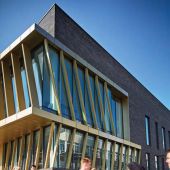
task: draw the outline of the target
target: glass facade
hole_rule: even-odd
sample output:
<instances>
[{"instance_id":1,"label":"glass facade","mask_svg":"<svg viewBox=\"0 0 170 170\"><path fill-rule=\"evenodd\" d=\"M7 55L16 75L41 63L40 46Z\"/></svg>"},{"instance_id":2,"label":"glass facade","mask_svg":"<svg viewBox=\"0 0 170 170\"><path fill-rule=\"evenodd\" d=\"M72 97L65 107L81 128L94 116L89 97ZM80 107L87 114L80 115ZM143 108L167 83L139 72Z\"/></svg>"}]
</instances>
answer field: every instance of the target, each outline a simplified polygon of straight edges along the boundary
<instances>
[{"instance_id":1,"label":"glass facade","mask_svg":"<svg viewBox=\"0 0 170 170\"><path fill-rule=\"evenodd\" d=\"M94 76L93 74L89 74L90 86L92 94L92 98L94 102L96 116L98 128L102 131L104 130L104 121L105 121L107 133L111 133L111 123L113 122L114 124L116 136L123 138L123 118L122 105L121 100L114 97L109 87L108 91L109 101L107 101L106 97L106 93L104 89L104 84L100 79L98 85L99 89L97 89ZM48 63L47 59L45 55L43 46L39 46L41 47L35 49L32 53L32 62L34 73L39 102L40 107L46 109L57 110L56 106L56 102L54 93L54 89L52 85L52 79L50 75ZM86 117L88 125L92 127L94 126L92 112L89 99L87 83L85 81L85 71L78 64L78 76L80 83L80 89L82 93L82 99L84 103L86 113L82 113L78 91L78 88L72 62L66 55L64 58L64 63L66 70L66 75L68 79L68 85L70 89L71 101L72 99L76 121L83 123L83 117L87 116ZM63 68L60 65L60 58L57 51L51 47L49 49L50 60L55 81L55 85L58 92L58 95L61 106L61 110L63 117L71 119L70 107L68 101L68 92L66 91L67 85L65 84ZM111 121L108 102L110 103L113 121ZM102 119L101 107L103 107L104 111L104 116ZM101 106L100 105L100 101L99 97L101 97ZM97 96L99 92L100 96Z\"/></svg>"},{"instance_id":2,"label":"glass facade","mask_svg":"<svg viewBox=\"0 0 170 170\"><path fill-rule=\"evenodd\" d=\"M80 63L76 62L77 69L76 73L71 57L64 55L63 60L60 56L58 51L51 46L49 46L49 56L47 56L45 49L42 44L31 50L31 65L35 82L35 93L37 93L39 108L46 111L57 115L59 110L58 103L61 110L62 117L72 120L74 113L77 124L76 125L76 133L73 139L73 129L66 127L62 127L59 132L58 124L55 124L53 131L51 131L52 125L48 122L41 126L34 126L35 130L28 134L19 137L19 138L4 145L4 157L3 162L4 166L7 160L8 164L8 169L11 169L11 163L14 159L13 165L17 167L19 159L21 160L21 169L25 169L25 167L28 163L28 170L36 161L38 170L44 168L47 157L47 150L49 151L49 158L47 162L49 169L50 167L61 168L66 168L69 159L71 159L70 168L77 170L80 168L80 161L82 157L82 148L85 152L85 157L89 157L92 161L96 157L95 165L98 170L105 166L106 170L111 170L111 165L114 164L114 168L118 170L120 166L125 170L127 154L127 147L123 146L123 155L121 155L121 142L117 142L115 145L115 151L113 151L113 141L108 141L102 136L96 135L96 132L104 131L104 125L106 125L106 133L113 135L113 130L116 137L123 138L123 118L122 99L115 96L111 87L105 89L105 81L97 77L93 72L89 71L89 74L85 75L85 68ZM25 102L25 108L31 107L31 95L29 89L28 81L30 81L27 76L28 76L23 60L23 56L19 56L21 82L23 87L23 91ZM87 120L87 126L94 128L94 122L97 122L98 130L90 129L87 136L87 144L84 146L85 131L84 133L81 128L78 131L77 125L81 127L80 123L83 124L85 119ZM14 78L12 71L10 75L15 112L19 112L18 102ZM32 145L30 151L30 158L27 163L28 155L28 147L30 142L30 138L32 138ZM15 142L16 144L16 149L13 160L12 157L8 160L7 152L13 155ZM3 79L0 74L0 79L2 88L2 92L4 92ZM48 149L49 142L51 142L51 147ZM83 112L82 105L84 105L85 112ZM56 148L56 155L53 157L55 150ZM89 83L85 82L88 77ZM78 77L80 84L76 81ZM120 158L122 158L122 162L119 162ZM105 147L105 141L108 144ZM81 95L83 99L79 99ZM97 150L93 149L97 146ZM94 113L93 110L93 103L94 105ZM73 106L73 111L71 107L71 106ZM42 132L40 129L42 126ZM90 132L94 130L94 133ZM79 94L80 91L82 95Z\"/></svg>"}]
</instances>

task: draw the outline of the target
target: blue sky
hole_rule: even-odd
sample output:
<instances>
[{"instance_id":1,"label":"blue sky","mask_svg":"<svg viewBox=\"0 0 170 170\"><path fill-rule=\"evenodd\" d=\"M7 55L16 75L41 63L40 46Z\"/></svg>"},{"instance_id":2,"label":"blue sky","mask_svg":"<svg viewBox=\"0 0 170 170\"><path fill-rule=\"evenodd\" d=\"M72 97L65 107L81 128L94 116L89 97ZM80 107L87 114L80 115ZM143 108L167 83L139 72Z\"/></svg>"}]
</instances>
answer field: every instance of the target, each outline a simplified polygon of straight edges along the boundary
<instances>
[{"instance_id":1,"label":"blue sky","mask_svg":"<svg viewBox=\"0 0 170 170\"><path fill-rule=\"evenodd\" d=\"M170 0L85 0L87 1L81 0L30 0L26 1L22 0L0 0L0 53L8 46L33 23L37 23L51 6L56 3L67 13L97 41L133 75L156 97L168 108L170 109Z\"/></svg>"}]
</instances>

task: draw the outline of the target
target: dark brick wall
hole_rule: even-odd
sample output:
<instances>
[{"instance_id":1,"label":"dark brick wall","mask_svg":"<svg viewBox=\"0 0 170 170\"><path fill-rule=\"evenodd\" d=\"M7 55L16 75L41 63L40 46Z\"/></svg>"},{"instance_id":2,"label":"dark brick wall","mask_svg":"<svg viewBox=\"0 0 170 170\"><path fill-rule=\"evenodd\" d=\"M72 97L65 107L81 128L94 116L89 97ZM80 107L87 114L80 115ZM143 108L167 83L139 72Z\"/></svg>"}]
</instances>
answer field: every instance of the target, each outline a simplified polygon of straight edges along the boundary
<instances>
[{"instance_id":1,"label":"dark brick wall","mask_svg":"<svg viewBox=\"0 0 170 170\"><path fill-rule=\"evenodd\" d=\"M118 85L128 92L129 96L130 127L130 131L131 141L138 144L142 145L142 162L145 166L145 153L150 153L151 157L151 170L155 169L154 166L154 155L163 155L164 153L162 148L162 144L161 127L165 127L166 133L166 143L169 147L168 132L170 129L170 111L165 107L137 80L119 63L102 47L76 23L66 14L57 6L55 6L55 10L53 7L49 12L43 19L40 24L44 29L51 33L53 29L51 27L49 28L48 24L54 21L53 15L54 10L55 12L55 37L72 50L88 62ZM151 146L146 146L145 133L145 115L148 115L150 117L151 129ZM158 123L159 129L159 144L160 148L161 149L157 150L156 145L155 121L159 122Z\"/></svg>"}]
</instances>

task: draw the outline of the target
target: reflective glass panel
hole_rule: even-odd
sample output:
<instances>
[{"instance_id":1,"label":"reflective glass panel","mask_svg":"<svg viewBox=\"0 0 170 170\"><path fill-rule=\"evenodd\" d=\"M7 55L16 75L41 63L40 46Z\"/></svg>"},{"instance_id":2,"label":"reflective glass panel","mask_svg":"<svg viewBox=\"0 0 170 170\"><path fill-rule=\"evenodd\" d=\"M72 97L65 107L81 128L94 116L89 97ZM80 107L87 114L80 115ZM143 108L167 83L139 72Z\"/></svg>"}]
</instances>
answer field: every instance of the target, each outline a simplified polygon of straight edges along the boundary
<instances>
[{"instance_id":1,"label":"reflective glass panel","mask_svg":"<svg viewBox=\"0 0 170 170\"><path fill-rule=\"evenodd\" d=\"M91 127L93 126L93 119L92 112L90 104L90 99L89 98L88 91L87 82L85 85L85 104L86 116L88 125Z\"/></svg>"},{"instance_id":2,"label":"reflective glass panel","mask_svg":"<svg viewBox=\"0 0 170 170\"><path fill-rule=\"evenodd\" d=\"M28 91L28 87L27 83L26 74L24 67L21 67L21 77L23 86L24 96L26 108L30 107L30 100Z\"/></svg>"},{"instance_id":3,"label":"reflective glass panel","mask_svg":"<svg viewBox=\"0 0 170 170\"><path fill-rule=\"evenodd\" d=\"M89 157L92 161L93 154L94 142L94 137L89 135L88 138L87 143L85 156Z\"/></svg>"},{"instance_id":4,"label":"reflective glass panel","mask_svg":"<svg viewBox=\"0 0 170 170\"><path fill-rule=\"evenodd\" d=\"M75 73L73 76L73 103L75 114L76 120L79 122L83 122L82 113L81 107L80 106L80 102L78 94L78 88L76 84Z\"/></svg>"},{"instance_id":5,"label":"reflective glass panel","mask_svg":"<svg viewBox=\"0 0 170 170\"><path fill-rule=\"evenodd\" d=\"M111 170L111 165L112 153L111 146L111 142L107 142L107 146L106 157L106 165L105 163L106 170Z\"/></svg>"},{"instance_id":6,"label":"reflective glass panel","mask_svg":"<svg viewBox=\"0 0 170 170\"><path fill-rule=\"evenodd\" d=\"M15 81L14 80L14 76L12 76L12 87L14 99L15 112L18 112L19 111L18 102L16 91Z\"/></svg>"},{"instance_id":7,"label":"reflective glass panel","mask_svg":"<svg viewBox=\"0 0 170 170\"><path fill-rule=\"evenodd\" d=\"M76 132L74 143L73 150L72 158L71 167L72 169L76 170L80 169L80 164L82 155L83 141L83 134L79 132Z\"/></svg>"},{"instance_id":8,"label":"reflective glass panel","mask_svg":"<svg viewBox=\"0 0 170 170\"><path fill-rule=\"evenodd\" d=\"M123 115L121 101L118 101L117 99L116 104L116 116L117 120L116 118L117 122L117 136L121 138L123 138Z\"/></svg>"},{"instance_id":9,"label":"reflective glass panel","mask_svg":"<svg viewBox=\"0 0 170 170\"><path fill-rule=\"evenodd\" d=\"M146 139L146 144L149 145L150 145L150 126L149 117L145 116L145 125Z\"/></svg>"},{"instance_id":10,"label":"reflective glass panel","mask_svg":"<svg viewBox=\"0 0 170 170\"><path fill-rule=\"evenodd\" d=\"M70 144L71 140L70 142L71 138L71 131L69 129L63 128L62 128L60 133L59 144L59 149L57 157L57 167L62 168L66 168L66 161L67 159L68 151Z\"/></svg>"},{"instance_id":11,"label":"reflective glass panel","mask_svg":"<svg viewBox=\"0 0 170 170\"><path fill-rule=\"evenodd\" d=\"M97 169L101 169L102 167L102 156L104 152L103 146L104 148L103 144L103 140L101 139L99 139L98 142L98 144L96 156L96 167Z\"/></svg>"},{"instance_id":12,"label":"reflective glass panel","mask_svg":"<svg viewBox=\"0 0 170 170\"><path fill-rule=\"evenodd\" d=\"M115 158L114 167L115 169L113 170L118 170L119 169L119 165L120 153L120 145L118 144L116 144L115 149Z\"/></svg>"}]
</instances>

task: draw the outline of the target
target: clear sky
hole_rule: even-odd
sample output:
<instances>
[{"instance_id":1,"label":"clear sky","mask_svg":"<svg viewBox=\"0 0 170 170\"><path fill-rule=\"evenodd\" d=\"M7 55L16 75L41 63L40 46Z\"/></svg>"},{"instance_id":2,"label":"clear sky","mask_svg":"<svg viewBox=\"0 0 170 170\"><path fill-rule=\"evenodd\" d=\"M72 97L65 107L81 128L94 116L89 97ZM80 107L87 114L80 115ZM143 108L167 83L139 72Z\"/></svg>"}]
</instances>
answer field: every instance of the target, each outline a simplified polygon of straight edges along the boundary
<instances>
[{"instance_id":1,"label":"clear sky","mask_svg":"<svg viewBox=\"0 0 170 170\"><path fill-rule=\"evenodd\" d=\"M51 6L56 3L67 13L97 41L117 60L133 75L156 97L170 110L170 0L11 0L13 1L5 0L0 0L0 53L8 46L21 34L30 26L34 23L37 23Z\"/></svg>"}]
</instances>

